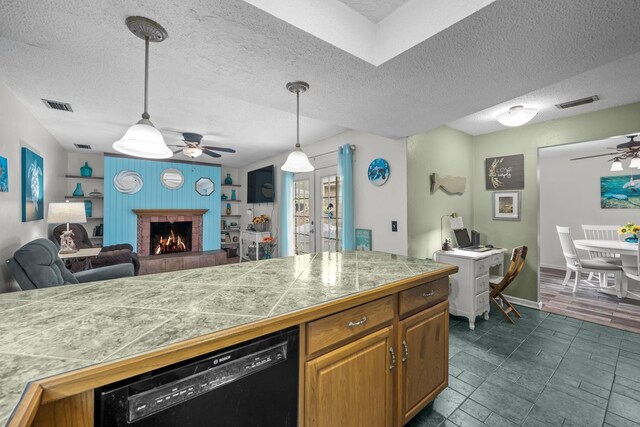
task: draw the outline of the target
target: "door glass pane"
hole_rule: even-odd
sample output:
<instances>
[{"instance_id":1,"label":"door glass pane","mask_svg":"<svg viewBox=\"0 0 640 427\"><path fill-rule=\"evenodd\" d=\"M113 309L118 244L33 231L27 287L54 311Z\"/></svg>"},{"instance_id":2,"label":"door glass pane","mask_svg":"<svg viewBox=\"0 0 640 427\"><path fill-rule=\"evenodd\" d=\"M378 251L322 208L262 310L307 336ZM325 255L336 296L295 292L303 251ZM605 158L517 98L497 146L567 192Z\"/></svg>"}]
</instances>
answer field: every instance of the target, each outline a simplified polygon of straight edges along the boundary
<instances>
[{"instance_id":1,"label":"door glass pane","mask_svg":"<svg viewBox=\"0 0 640 427\"><path fill-rule=\"evenodd\" d=\"M311 244L312 230L310 204L310 180L294 180L294 220L295 228L294 232L295 242L295 254L305 254L310 252Z\"/></svg>"},{"instance_id":2,"label":"door glass pane","mask_svg":"<svg viewBox=\"0 0 640 427\"><path fill-rule=\"evenodd\" d=\"M342 212L342 204L339 195L339 189L340 181L338 175L330 175L321 178L321 191L320 200L322 208L321 211L320 228L321 235L320 242L322 251L336 251L340 249L340 231Z\"/></svg>"}]
</instances>

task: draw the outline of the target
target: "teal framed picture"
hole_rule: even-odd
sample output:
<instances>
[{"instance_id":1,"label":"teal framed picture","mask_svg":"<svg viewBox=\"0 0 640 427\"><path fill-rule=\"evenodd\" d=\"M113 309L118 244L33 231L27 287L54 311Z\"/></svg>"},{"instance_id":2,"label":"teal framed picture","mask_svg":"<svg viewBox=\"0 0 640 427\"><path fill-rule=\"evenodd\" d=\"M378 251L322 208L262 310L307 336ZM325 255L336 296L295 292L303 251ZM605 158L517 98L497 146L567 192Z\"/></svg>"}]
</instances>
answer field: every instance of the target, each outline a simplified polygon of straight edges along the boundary
<instances>
[{"instance_id":1,"label":"teal framed picture","mask_svg":"<svg viewBox=\"0 0 640 427\"><path fill-rule=\"evenodd\" d=\"M44 218L44 195L43 172L43 158L25 147L22 147L22 204L22 222L41 220Z\"/></svg>"},{"instance_id":2,"label":"teal framed picture","mask_svg":"<svg viewBox=\"0 0 640 427\"><path fill-rule=\"evenodd\" d=\"M356 250L365 251L372 251L372 229L355 229L355 234Z\"/></svg>"}]
</instances>

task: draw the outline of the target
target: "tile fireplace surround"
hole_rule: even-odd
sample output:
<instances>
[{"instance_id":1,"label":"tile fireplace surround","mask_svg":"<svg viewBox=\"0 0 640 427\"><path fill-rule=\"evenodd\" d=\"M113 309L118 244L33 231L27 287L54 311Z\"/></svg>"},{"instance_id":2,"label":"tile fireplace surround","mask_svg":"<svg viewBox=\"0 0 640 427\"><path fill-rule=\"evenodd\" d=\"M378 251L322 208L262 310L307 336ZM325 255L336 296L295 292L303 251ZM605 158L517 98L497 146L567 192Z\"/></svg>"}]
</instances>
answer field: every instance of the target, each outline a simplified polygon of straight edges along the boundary
<instances>
[{"instance_id":1,"label":"tile fireplace surround","mask_svg":"<svg viewBox=\"0 0 640 427\"><path fill-rule=\"evenodd\" d=\"M137 216L137 251L140 256L150 256L150 224L156 222L177 222L188 221L192 222L191 252L202 252L203 248L203 238L202 234L203 222L203 215L209 209L132 209Z\"/></svg>"}]
</instances>

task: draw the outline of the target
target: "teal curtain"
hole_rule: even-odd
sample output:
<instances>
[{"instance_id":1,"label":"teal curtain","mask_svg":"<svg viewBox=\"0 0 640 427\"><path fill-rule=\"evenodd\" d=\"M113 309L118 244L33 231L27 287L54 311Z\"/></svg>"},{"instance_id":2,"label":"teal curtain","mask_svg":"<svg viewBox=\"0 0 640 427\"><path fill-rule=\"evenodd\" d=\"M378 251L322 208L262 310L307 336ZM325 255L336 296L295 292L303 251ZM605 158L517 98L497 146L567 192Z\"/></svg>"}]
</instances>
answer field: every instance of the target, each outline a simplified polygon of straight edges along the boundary
<instances>
[{"instance_id":1,"label":"teal curtain","mask_svg":"<svg viewBox=\"0 0 640 427\"><path fill-rule=\"evenodd\" d=\"M355 236L354 213L353 186L353 151L350 144L346 144L338 149L338 174L341 180L340 192L342 203L342 216L343 220L342 229L342 251L348 251L355 250Z\"/></svg>"},{"instance_id":2,"label":"teal curtain","mask_svg":"<svg viewBox=\"0 0 640 427\"><path fill-rule=\"evenodd\" d=\"M295 254L294 229L293 230L294 214L293 210L294 196L293 192L294 182L294 174L290 172L286 172L282 171L282 187L280 203L281 203L281 215L280 238L279 244L281 256L290 256Z\"/></svg>"}]
</instances>

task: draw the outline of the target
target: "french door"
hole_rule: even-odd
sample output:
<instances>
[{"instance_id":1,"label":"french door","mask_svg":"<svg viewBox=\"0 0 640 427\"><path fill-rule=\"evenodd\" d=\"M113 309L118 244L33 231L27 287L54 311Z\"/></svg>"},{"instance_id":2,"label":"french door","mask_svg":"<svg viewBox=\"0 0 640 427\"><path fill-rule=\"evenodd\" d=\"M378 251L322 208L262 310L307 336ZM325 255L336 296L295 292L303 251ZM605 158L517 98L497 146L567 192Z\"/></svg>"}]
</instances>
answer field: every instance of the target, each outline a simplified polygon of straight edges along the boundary
<instances>
[{"instance_id":1,"label":"french door","mask_svg":"<svg viewBox=\"0 0 640 427\"><path fill-rule=\"evenodd\" d=\"M296 254L301 254L325 251L340 251L341 243L340 239L342 223L342 201L340 197L340 179L338 175L336 165L317 169L313 172L296 174L294 178L294 202L295 248Z\"/></svg>"}]
</instances>

